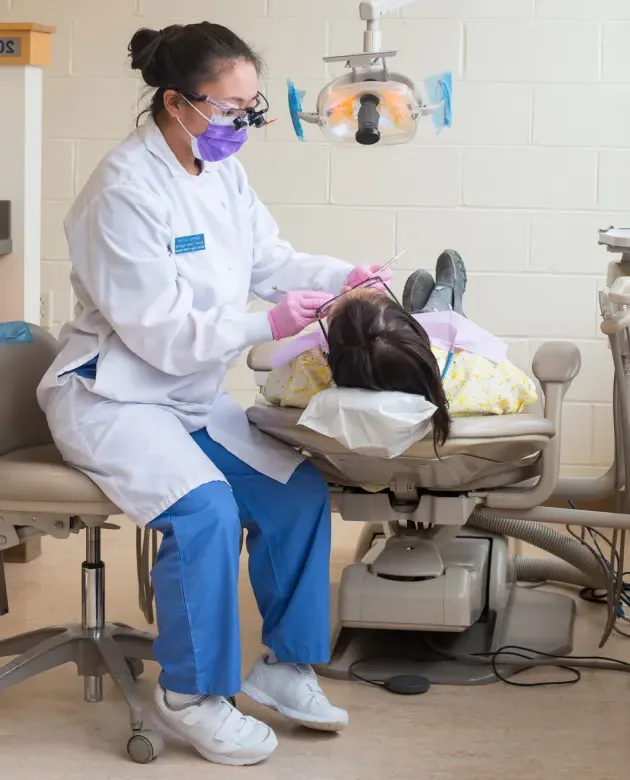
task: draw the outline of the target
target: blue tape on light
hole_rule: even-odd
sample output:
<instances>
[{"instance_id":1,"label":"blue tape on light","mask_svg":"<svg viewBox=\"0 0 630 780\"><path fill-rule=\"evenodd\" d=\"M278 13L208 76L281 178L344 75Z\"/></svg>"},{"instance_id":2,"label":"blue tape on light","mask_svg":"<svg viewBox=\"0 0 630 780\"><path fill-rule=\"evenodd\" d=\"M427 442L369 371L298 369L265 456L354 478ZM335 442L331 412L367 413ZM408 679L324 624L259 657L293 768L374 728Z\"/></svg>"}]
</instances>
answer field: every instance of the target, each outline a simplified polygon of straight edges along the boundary
<instances>
[{"instance_id":1,"label":"blue tape on light","mask_svg":"<svg viewBox=\"0 0 630 780\"><path fill-rule=\"evenodd\" d=\"M302 111L302 101L306 92L297 90L294 83L289 79L287 80L288 94L288 102L291 118L296 135L301 141L305 140L302 122L299 115Z\"/></svg>"},{"instance_id":2,"label":"blue tape on light","mask_svg":"<svg viewBox=\"0 0 630 780\"><path fill-rule=\"evenodd\" d=\"M31 343L33 338L30 326L25 322L16 321L14 322L0 323L0 344Z\"/></svg>"},{"instance_id":3,"label":"blue tape on light","mask_svg":"<svg viewBox=\"0 0 630 780\"><path fill-rule=\"evenodd\" d=\"M441 102L442 108L437 112L432 115L433 121L439 133L445 127L450 128L452 125L452 93L453 89L451 72L445 72L430 77L425 80L425 86L430 103L436 104Z\"/></svg>"}]
</instances>

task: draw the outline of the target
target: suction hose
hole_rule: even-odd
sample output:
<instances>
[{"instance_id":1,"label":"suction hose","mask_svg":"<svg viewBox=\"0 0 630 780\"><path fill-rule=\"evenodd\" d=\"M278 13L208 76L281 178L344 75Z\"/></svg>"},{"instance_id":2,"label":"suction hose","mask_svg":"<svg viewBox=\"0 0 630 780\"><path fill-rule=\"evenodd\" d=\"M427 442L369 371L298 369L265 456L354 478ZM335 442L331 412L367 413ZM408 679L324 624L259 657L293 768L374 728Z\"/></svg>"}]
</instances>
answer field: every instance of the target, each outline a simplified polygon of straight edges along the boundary
<instances>
[{"instance_id":1,"label":"suction hose","mask_svg":"<svg viewBox=\"0 0 630 780\"><path fill-rule=\"evenodd\" d=\"M552 581L593 588L606 588L606 573L601 563L588 547L539 522L510 518L495 518L485 517L481 512L474 512L467 524L481 530L516 539L540 548L562 560L557 561L533 558L518 558L516 564L516 578L527 581Z\"/></svg>"},{"instance_id":2,"label":"suction hose","mask_svg":"<svg viewBox=\"0 0 630 780\"><path fill-rule=\"evenodd\" d=\"M538 558L520 558L516 558L516 578L518 582L539 583L553 582L574 585L581 588L588 588L593 587L593 580L574 566L563 561L549 559L544 557Z\"/></svg>"}]
</instances>

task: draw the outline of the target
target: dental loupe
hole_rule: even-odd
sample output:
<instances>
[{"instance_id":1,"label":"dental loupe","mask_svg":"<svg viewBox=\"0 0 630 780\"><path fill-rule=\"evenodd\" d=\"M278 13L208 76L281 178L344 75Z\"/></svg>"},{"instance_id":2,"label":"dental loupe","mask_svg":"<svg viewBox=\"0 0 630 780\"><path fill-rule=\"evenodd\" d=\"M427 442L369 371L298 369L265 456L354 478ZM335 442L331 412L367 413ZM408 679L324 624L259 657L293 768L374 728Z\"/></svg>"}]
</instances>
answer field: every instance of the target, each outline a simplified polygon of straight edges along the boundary
<instances>
[{"instance_id":1,"label":"dental loupe","mask_svg":"<svg viewBox=\"0 0 630 780\"><path fill-rule=\"evenodd\" d=\"M380 23L382 17L409 4L415 0L375 0L360 3L360 18L367 23L362 53L328 57L323 58L326 63L344 62L351 72L333 80L319 94L315 113L304 112L302 105L305 93L297 89L292 81L288 82L289 109L296 134L300 140L305 141L303 123L318 125L328 141L341 146L364 146L401 144L409 142L415 137L419 119L431 115L438 131L451 126L452 118L451 98L452 94L452 74L447 72L425 79L423 91L402 74L389 71L388 62L398 54L395 50L383 50Z\"/></svg>"}]
</instances>

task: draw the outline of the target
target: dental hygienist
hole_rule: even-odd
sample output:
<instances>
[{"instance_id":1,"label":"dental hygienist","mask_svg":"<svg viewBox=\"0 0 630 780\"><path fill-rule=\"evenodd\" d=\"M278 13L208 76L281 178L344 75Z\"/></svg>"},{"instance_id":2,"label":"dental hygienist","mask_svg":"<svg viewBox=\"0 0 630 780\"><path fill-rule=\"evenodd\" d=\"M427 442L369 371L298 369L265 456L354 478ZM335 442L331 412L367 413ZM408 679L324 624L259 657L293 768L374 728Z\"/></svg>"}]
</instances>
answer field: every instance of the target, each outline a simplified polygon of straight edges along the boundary
<instances>
[{"instance_id":1,"label":"dental hygienist","mask_svg":"<svg viewBox=\"0 0 630 780\"><path fill-rule=\"evenodd\" d=\"M62 330L62 351L40 385L38 396L58 448L67 462L85 473L136 523L161 530L163 539L153 574L159 630L154 653L163 670L155 696L157 727L193 745L204 758L221 764L255 764L272 754L278 742L270 727L239 712L226 699L240 691L298 723L316 729L339 731L348 724L347 713L330 705L309 665L329 660L329 587L330 507L326 484L317 471L294 451L251 428L243 411L221 387L228 365L248 346L292 336L314 321L316 309L344 287L368 279L375 268L357 268L333 258L300 254L279 238L275 222L249 186L243 169L232 155L265 120L266 101L258 92L259 59L239 37L221 26L205 23L136 32L129 46L132 66L155 91L149 118L101 162L70 211L65 224L72 265L72 283L77 301L76 319ZM237 591L240 527L246 527L251 580L263 621L263 641L268 650L242 684ZM247 313L250 292L276 305L269 312Z\"/></svg>"}]
</instances>

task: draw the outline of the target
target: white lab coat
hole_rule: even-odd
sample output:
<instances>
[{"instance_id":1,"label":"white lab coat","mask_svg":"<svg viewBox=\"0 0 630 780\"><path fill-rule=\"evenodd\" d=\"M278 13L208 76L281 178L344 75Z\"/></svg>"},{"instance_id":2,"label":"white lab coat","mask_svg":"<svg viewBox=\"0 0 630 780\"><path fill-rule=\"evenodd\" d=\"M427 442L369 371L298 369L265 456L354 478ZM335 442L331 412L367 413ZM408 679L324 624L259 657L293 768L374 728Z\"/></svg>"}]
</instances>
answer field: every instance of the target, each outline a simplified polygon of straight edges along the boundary
<instances>
[{"instance_id":1,"label":"white lab coat","mask_svg":"<svg viewBox=\"0 0 630 780\"><path fill-rule=\"evenodd\" d=\"M248 185L244 169L235 158L205 168L199 176L188 175L177 161L154 122L148 121L103 159L71 209L65 223L72 266L72 283L78 303L75 320L61 331L62 352L41 382L37 395L64 460L89 475L115 504L142 526L199 485L224 478L188 435L204 427L212 438L250 466L275 480L286 482L302 459L296 452L251 427L242 409L221 387L228 366L246 347L273 339L266 312L249 313L246 308L250 292L270 302L280 297L272 289L311 289L338 294L352 266L334 258L301 254L279 238L276 223ZM96 381L67 373L99 355Z\"/></svg>"}]
</instances>

